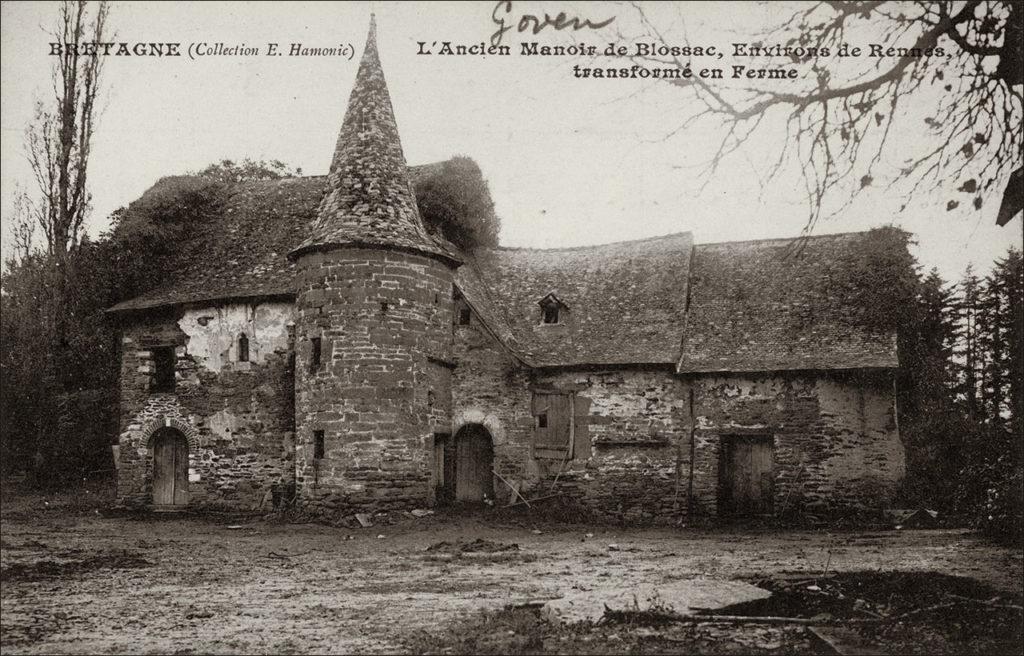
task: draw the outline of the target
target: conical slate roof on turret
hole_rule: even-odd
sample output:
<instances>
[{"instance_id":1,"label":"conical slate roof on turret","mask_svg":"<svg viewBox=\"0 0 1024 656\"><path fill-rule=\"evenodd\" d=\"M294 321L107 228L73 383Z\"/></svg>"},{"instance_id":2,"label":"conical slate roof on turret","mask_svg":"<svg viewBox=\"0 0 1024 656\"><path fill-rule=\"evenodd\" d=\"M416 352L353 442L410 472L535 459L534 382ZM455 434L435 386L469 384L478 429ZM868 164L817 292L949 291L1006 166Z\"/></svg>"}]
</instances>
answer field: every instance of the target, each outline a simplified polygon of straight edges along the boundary
<instances>
[{"instance_id":1,"label":"conical slate roof on turret","mask_svg":"<svg viewBox=\"0 0 1024 656\"><path fill-rule=\"evenodd\" d=\"M388 90L377 51L375 20L371 18L369 33L336 146L327 182L327 187L309 237L289 254L293 258L310 251L331 249L344 246L376 246L423 253L455 263L458 259L425 231L407 173L407 167Z\"/></svg>"}]
</instances>

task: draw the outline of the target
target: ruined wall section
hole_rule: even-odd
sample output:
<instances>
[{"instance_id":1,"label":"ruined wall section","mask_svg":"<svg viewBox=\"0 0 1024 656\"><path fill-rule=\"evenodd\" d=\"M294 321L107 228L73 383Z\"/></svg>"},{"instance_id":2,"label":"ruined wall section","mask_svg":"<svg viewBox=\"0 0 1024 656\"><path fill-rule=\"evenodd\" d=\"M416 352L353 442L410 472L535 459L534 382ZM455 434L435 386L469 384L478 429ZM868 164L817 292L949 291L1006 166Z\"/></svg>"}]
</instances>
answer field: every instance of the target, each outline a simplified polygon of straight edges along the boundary
<instances>
[{"instance_id":1,"label":"ruined wall section","mask_svg":"<svg viewBox=\"0 0 1024 656\"><path fill-rule=\"evenodd\" d=\"M879 508L889 504L905 472L905 456L896 425L891 371L870 374L712 375L694 377L696 429L695 437L694 490L698 511L711 516L717 513L721 443L731 435L765 435L771 437L774 487L773 513L816 513L840 509Z\"/></svg>"},{"instance_id":2,"label":"ruined wall section","mask_svg":"<svg viewBox=\"0 0 1024 656\"><path fill-rule=\"evenodd\" d=\"M272 302L255 304L233 304L171 312L128 320L122 331L121 393L118 477L118 498L129 505L146 505L152 502L152 433L162 426L179 428L189 439L189 505L252 509L285 502L294 488L294 401L291 365L293 305L289 303ZM151 392L155 372L154 348L173 347L175 354L175 388L173 392ZM237 343L241 333L249 336L249 361L238 362Z\"/></svg>"},{"instance_id":3,"label":"ruined wall section","mask_svg":"<svg viewBox=\"0 0 1024 656\"><path fill-rule=\"evenodd\" d=\"M296 477L301 503L310 509L337 515L424 507L432 498L429 451L436 426L449 423L437 417L446 404L451 370L440 364L451 360L452 276L448 266L433 258L389 250L362 248L348 248L312 253L301 256L297 324L298 363L296 369L297 448ZM324 457L316 457L316 434L323 431ZM320 340L321 364L313 365L314 338Z\"/></svg>"}]
</instances>

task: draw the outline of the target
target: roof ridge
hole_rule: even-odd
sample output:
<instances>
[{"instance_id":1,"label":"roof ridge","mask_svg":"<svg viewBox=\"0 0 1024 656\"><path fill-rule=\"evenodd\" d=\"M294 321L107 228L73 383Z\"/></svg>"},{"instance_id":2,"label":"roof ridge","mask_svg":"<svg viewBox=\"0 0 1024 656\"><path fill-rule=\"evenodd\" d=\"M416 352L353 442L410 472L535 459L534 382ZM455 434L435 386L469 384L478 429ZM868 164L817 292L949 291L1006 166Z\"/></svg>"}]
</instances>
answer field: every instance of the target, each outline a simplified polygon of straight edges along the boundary
<instances>
[{"instance_id":1,"label":"roof ridge","mask_svg":"<svg viewBox=\"0 0 1024 656\"><path fill-rule=\"evenodd\" d=\"M493 248L481 249L485 251L522 251L541 252L572 251L603 248L604 247L628 244L636 244L654 241L663 240L674 237L682 237L688 235L692 238L692 231L682 231L678 232L637 239L629 239L590 245L544 248L505 246L498 246Z\"/></svg>"},{"instance_id":2,"label":"roof ridge","mask_svg":"<svg viewBox=\"0 0 1024 656\"><path fill-rule=\"evenodd\" d=\"M702 242L693 244L695 247L737 244L767 243L770 242L790 242L802 239L820 239L825 238L867 234L871 229L866 230L850 231L800 236L752 239L742 240L728 240L712 242Z\"/></svg>"}]
</instances>

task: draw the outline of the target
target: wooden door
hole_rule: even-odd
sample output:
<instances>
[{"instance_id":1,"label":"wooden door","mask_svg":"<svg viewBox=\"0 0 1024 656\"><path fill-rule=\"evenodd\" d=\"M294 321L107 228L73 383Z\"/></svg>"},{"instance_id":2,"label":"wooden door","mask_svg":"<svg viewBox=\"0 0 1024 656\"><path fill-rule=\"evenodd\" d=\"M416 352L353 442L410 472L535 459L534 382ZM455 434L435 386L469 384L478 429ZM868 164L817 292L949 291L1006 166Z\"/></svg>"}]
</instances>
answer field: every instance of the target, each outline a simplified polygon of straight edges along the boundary
<instances>
[{"instance_id":1,"label":"wooden door","mask_svg":"<svg viewBox=\"0 0 1024 656\"><path fill-rule=\"evenodd\" d=\"M772 440L770 436L736 436L723 439L720 467L720 491L723 510L735 514L759 514L770 513L772 509L773 485L773 473Z\"/></svg>"},{"instance_id":2,"label":"wooden door","mask_svg":"<svg viewBox=\"0 0 1024 656\"><path fill-rule=\"evenodd\" d=\"M163 430L154 438L154 455L153 504L159 506L183 506L188 504L188 444L184 436L173 430Z\"/></svg>"},{"instance_id":3,"label":"wooden door","mask_svg":"<svg viewBox=\"0 0 1024 656\"><path fill-rule=\"evenodd\" d=\"M456 436L455 473L455 501L471 503L483 502L484 498L493 498L493 450L490 436L484 428L477 426L468 426L460 430Z\"/></svg>"}]
</instances>

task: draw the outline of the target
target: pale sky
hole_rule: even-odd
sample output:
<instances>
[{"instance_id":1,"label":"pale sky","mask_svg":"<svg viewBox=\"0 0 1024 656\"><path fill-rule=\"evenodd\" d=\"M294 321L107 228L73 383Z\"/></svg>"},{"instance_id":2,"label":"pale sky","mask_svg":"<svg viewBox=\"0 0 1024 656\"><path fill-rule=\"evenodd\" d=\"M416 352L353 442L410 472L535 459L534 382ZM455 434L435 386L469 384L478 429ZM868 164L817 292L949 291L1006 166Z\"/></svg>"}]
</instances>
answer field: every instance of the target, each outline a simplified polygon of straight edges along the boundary
<instances>
[{"instance_id":1,"label":"pale sky","mask_svg":"<svg viewBox=\"0 0 1024 656\"><path fill-rule=\"evenodd\" d=\"M714 130L686 130L672 136L683 94L663 83L639 80L577 80L571 66L588 60L518 56L519 42L566 43L565 35L548 31L536 36L506 34L512 57L417 56L417 40L477 44L490 38L493 1L458 3L191 3L113 2L110 21L119 41L204 43L260 47L259 57L108 57L104 74L104 108L95 137L90 176L94 207L88 226L92 236L107 228L110 212L131 202L162 176L196 170L224 158L279 159L310 174L326 173L364 41L371 9L377 14L379 48L409 164L427 163L464 153L477 161L488 180L502 222L501 243L508 246L562 247L635 239L688 230L700 242L796 236L806 221L806 202L795 172L788 171L763 189L758 171L781 146L781 125L769 121L747 150L731 158L703 190L696 177L718 142ZM993 225L998 203L991 202L980 212L945 212L948 193L918 194L903 214L896 211L908 199L881 190L863 195L840 216L818 226L816 233L853 231L890 222L916 234L915 254L926 269L936 265L947 279L957 277L969 262L984 270L1011 245L1021 243L1021 218L1002 229ZM15 185L32 183L21 143L36 98L49 93L49 38L42 29L57 16L54 3L2 3L2 123L0 204L5 255L9 252L9 228ZM684 5L685 26L668 19L657 27L669 34L685 28L690 40L723 44L752 35L770 9L739 2ZM566 12L598 20L616 15L615 27L626 32L633 18L628 3L514 2L513 15ZM269 42L320 47L353 44L356 58L263 56ZM614 36L610 29L576 34L576 39L603 48Z\"/></svg>"}]
</instances>

